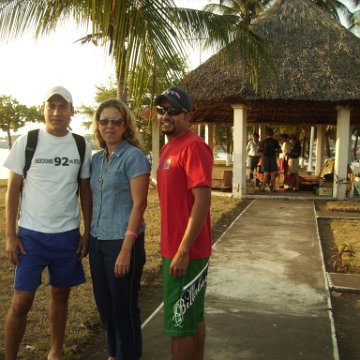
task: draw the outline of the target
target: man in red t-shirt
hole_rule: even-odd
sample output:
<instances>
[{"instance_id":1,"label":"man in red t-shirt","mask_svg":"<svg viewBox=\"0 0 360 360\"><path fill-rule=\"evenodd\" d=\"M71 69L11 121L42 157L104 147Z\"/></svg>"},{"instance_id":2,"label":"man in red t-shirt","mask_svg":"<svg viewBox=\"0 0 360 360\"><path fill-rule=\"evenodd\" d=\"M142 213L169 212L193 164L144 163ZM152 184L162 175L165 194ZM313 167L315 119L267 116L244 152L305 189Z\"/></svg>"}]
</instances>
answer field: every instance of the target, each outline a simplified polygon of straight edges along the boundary
<instances>
[{"instance_id":1,"label":"man in red t-shirt","mask_svg":"<svg viewBox=\"0 0 360 360\"><path fill-rule=\"evenodd\" d=\"M155 103L162 133L167 135L168 143L162 148L157 175L161 214L161 248L164 289L164 324L165 334L172 337L172 360L181 359L203 360L205 337L204 300L209 260L211 253L211 226L210 215L211 193L211 181L213 158L211 150L201 137L189 130L189 124L192 117L192 103L188 94L182 89L178 87L171 87L155 99Z\"/></svg>"}]
</instances>

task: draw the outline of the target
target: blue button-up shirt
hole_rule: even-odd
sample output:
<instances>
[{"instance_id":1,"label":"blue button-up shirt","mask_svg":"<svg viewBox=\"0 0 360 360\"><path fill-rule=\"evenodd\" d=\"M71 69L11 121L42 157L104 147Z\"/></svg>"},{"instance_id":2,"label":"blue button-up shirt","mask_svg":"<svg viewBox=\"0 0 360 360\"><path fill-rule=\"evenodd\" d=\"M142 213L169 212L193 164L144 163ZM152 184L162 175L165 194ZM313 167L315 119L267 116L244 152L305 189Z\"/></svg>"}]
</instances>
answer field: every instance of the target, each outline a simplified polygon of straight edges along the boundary
<instances>
[{"instance_id":1,"label":"blue button-up shirt","mask_svg":"<svg viewBox=\"0 0 360 360\"><path fill-rule=\"evenodd\" d=\"M127 228L128 221L133 204L130 189L130 179L134 178L138 176L150 173L150 166L149 162L141 150L135 147L125 140L116 148L112 155L111 159L108 163L105 151L100 151L94 154L92 159L91 182L91 187L93 194L93 213L91 227L91 235L101 240L108 240L123 239ZM144 232L145 226L143 220L138 233Z\"/></svg>"}]
</instances>

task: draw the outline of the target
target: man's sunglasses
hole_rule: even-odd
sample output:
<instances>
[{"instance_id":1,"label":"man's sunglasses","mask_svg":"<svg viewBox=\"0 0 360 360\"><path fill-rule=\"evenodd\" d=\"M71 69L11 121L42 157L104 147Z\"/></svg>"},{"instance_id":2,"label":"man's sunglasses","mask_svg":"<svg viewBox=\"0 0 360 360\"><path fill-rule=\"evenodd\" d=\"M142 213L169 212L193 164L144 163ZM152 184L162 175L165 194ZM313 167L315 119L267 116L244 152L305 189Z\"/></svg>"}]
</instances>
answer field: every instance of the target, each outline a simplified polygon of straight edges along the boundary
<instances>
[{"instance_id":1,"label":"man's sunglasses","mask_svg":"<svg viewBox=\"0 0 360 360\"><path fill-rule=\"evenodd\" d=\"M175 107L171 106L169 107L165 107L157 106L157 113L161 115L163 115L167 112L170 115L177 115L181 113L182 112L186 112L183 108L179 107Z\"/></svg>"},{"instance_id":2,"label":"man's sunglasses","mask_svg":"<svg viewBox=\"0 0 360 360\"><path fill-rule=\"evenodd\" d=\"M100 125L104 126L108 125L109 122L111 122L111 124L115 126L119 126L124 123L124 119L120 118L111 119L105 118L103 119L99 119L98 121Z\"/></svg>"}]
</instances>

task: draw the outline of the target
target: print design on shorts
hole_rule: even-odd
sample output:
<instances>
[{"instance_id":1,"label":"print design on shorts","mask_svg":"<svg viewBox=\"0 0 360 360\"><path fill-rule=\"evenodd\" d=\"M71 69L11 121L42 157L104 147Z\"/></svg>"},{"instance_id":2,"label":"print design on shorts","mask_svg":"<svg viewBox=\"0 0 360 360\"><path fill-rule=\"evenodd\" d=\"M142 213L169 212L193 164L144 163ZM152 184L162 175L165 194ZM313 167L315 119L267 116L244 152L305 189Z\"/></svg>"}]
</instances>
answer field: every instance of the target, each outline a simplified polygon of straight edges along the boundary
<instances>
[{"instance_id":1,"label":"print design on shorts","mask_svg":"<svg viewBox=\"0 0 360 360\"><path fill-rule=\"evenodd\" d=\"M195 278L189 283L184 286L182 290L182 294L179 300L175 304L173 308L173 321L175 322L175 326L179 327L183 327L184 316L188 309L192 306L195 301L197 296L204 287L207 281L207 270L209 263L208 261L205 266Z\"/></svg>"}]
</instances>

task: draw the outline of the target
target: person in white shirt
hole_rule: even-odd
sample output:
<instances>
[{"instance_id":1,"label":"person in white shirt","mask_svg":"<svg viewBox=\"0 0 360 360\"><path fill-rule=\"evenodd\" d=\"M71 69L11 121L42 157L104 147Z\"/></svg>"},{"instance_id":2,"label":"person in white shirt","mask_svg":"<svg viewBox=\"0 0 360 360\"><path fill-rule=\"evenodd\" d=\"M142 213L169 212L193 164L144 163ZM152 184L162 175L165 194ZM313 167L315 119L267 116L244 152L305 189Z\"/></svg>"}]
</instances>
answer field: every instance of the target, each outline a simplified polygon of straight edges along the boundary
<instances>
[{"instance_id":1,"label":"person in white shirt","mask_svg":"<svg viewBox=\"0 0 360 360\"><path fill-rule=\"evenodd\" d=\"M47 267L49 275L50 295L49 318L50 322L51 344L47 360L62 360L70 288L84 282L85 278L81 260L87 254L90 229L91 211L90 169L91 153L90 146L85 143L85 153L83 161L74 138L68 129L74 111L72 97L68 89L58 86L47 91L41 109L45 119L45 128L39 131L37 144L31 164L24 180L25 154L28 134L17 139L4 165L10 170L9 175L6 202L6 252L10 261L15 267L13 299L8 312L5 325L5 359L15 360L26 328L27 316L34 300L36 291L41 282L42 271ZM80 211L77 196L79 190L84 222L84 232L80 236ZM18 209L21 202L21 210L18 224Z\"/></svg>"},{"instance_id":2,"label":"person in white shirt","mask_svg":"<svg viewBox=\"0 0 360 360\"><path fill-rule=\"evenodd\" d=\"M281 182L280 187L284 188L284 185L287 181L289 176L288 171L288 157L287 155L290 151L292 146L291 145L289 141L289 135L285 133L281 134L280 133L280 138L281 148L282 152L279 155L279 165L281 177Z\"/></svg>"},{"instance_id":3,"label":"person in white shirt","mask_svg":"<svg viewBox=\"0 0 360 360\"><path fill-rule=\"evenodd\" d=\"M261 155L258 151L259 143L260 145L259 138L259 134L254 132L251 139L247 144L246 146L246 150L250 160L250 180L253 180L255 177L255 185L258 186L260 185L260 181L256 178L255 174L255 170L260 159Z\"/></svg>"}]
</instances>

